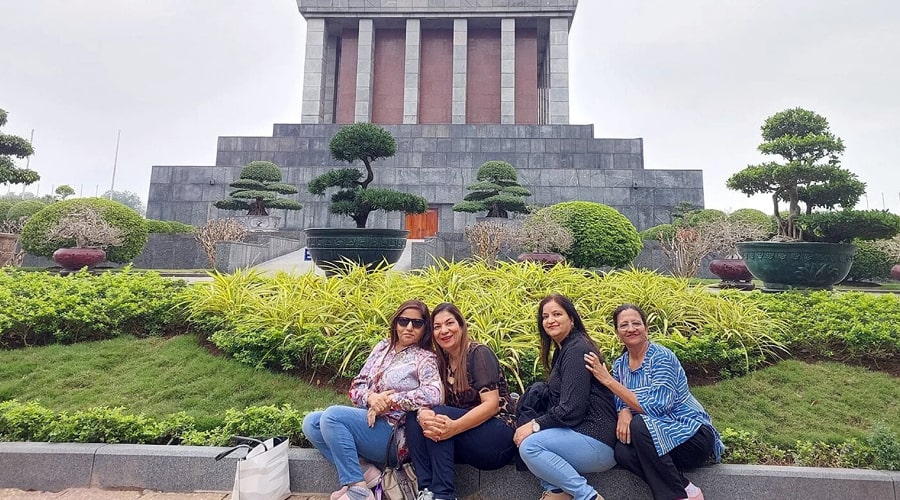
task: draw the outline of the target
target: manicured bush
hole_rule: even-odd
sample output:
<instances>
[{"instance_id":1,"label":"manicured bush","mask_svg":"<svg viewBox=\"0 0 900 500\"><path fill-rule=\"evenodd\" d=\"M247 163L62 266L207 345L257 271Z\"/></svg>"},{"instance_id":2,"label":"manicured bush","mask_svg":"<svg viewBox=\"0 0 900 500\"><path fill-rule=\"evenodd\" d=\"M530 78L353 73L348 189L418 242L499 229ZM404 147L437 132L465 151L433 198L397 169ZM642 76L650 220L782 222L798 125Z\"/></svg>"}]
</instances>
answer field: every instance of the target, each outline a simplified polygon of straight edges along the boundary
<instances>
[{"instance_id":1,"label":"manicured bush","mask_svg":"<svg viewBox=\"0 0 900 500\"><path fill-rule=\"evenodd\" d=\"M14 202L7 200L0 200L0 221L6 220L8 211L14 204Z\"/></svg>"},{"instance_id":2,"label":"manicured bush","mask_svg":"<svg viewBox=\"0 0 900 500\"><path fill-rule=\"evenodd\" d=\"M164 234L187 233L193 233L195 230L193 226L176 221L166 221L150 219L145 219L148 229L148 233L153 234Z\"/></svg>"},{"instance_id":3,"label":"manicured bush","mask_svg":"<svg viewBox=\"0 0 900 500\"><path fill-rule=\"evenodd\" d=\"M32 216L47 206L47 204L41 201L35 200L23 200L25 201L20 201L12 205L7 212L6 219L11 220L15 220L24 217L30 217Z\"/></svg>"},{"instance_id":4,"label":"manicured bush","mask_svg":"<svg viewBox=\"0 0 900 500\"><path fill-rule=\"evenodd\" d=\"M618 267L627 267L640 252L643 246L640 236L632 223L623 215L611 207L598 203L582 201L572 201L553 205L547 209L559 213L562 224L573 233L574 241L572 248L563 254L571 265L586 268L607 266Z\"/></svg>"},{"instance_id":5,"label":"manicured bush","mask_svg":"<svg viewBox=\"0 0 900 500\"><path fill-rule=\"evenodd\" d=\"M136 273L126 269L120 272L108 272L95 276L83 271L65 277L47 273L7 270L0 271L0 346L13 347L96 340L128 334L140 336L180 333L185 330L186 312L179 304L180 295L185 286L183 281L166 279L153 272Z\"/></svg>"},{"instance_id":6,"label":"manicured bush","mask_svg":"<svg viewBox=\"0 0 900 500\"><path fill-rule=\"evenodd\" d=\"M696 211L688 212L680 225L692 226L696 226L728 218L726 213L720 210L714 209L702 209Z\"/></svg>"},{"instance_id":7,"label":"manicured bush","mask_svg":"<svg viewBox=\"0 0 900 500\"><path fill-rule=\"evenodd\" d=\"M773 217L757 209L744 208L733 211L727 217L729 221L746 223L761 229L770 236L774 235L777 231L777 224Z\"/></svg>"},{"instance_id":8,"label":"manicured bush","mask_svg":"<svg viewBox=\"0 0 900 500\"><path fill-rule=\"evenodd\" d=\"M121 229L125 234L124 245L106 248L108 262L128 263L141 252L146 244L148 231L146 222L137 212L120 203L100 198L80 198L55 202L34 214L23 228L21 242L23 249L33 255L49 257L59 248L74 246L74 240L61 242L48 240L47 235L48 231L67 215L86 208L97 210L103 219L112 226Z\"/></svg>"},{"instance_id":9,"label":"manicured bush","mask_svg":"<svg viewBox=\"0 0 900 500\"><path fill-rule=\"evenodd\" d=\"M854 240L872 240L889 239L900 233L900 216L896 215L885 210L844 210L829 212L818 212L799 216L796 220L796 225L802 232L804 241L829 242L850 242Z\"/></svg>"},{"instance_id":10,"label":"manicured bush","mask_svg":"<svg viewBox=\"0 0 900 500\"><path fill-rule=\"evenodd\" d=\"M671 239L675 237L676 226L672 224L661 224L649 228L640 233L641 239L645 241L659 241L661 236L667 239Z\"/></svg>"},{"instance_id":11,"label":"manicured bush","mask_svg":"<svg viewBox=\"0 0 900 500\"><path fill-rule=\"evenodd\" d=\"M856 248L852 265L846 280L847 281L884 280L889 279L891 267L896 263L894 258L885 250L872 242L861 240L855 242Z\"/></svg>"}]
</instances>

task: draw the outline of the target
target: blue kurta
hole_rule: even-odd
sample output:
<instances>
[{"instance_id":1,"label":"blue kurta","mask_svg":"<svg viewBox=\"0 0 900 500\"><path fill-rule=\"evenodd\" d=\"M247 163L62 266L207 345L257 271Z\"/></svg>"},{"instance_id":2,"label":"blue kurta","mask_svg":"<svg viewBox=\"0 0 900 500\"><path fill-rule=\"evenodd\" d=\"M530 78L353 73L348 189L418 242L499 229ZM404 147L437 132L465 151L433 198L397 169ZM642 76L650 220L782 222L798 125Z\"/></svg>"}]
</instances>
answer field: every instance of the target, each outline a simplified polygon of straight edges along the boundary
<instances>
[{"instance_id":1,"label":"blue kurta","mask_svg":"<svg viewBox=\"0 0 900 500\"><path fill-rule=\"evenodd\" d=\"M718 433L712 424L710 417L699 402L690 392L684 370L674 353L664 346L651 342L642 364L634 371L630 370L627 351L614 362L612 373L613 377L634 393L644 411L643 418L654 442L657 453L661 456L668 453L693 436L702 425L708 425L712 430L715 437L715 461L719 462L724 446ZM620 397L615 397L617 411L627 407Z\"/></svg>"}]
</instances>

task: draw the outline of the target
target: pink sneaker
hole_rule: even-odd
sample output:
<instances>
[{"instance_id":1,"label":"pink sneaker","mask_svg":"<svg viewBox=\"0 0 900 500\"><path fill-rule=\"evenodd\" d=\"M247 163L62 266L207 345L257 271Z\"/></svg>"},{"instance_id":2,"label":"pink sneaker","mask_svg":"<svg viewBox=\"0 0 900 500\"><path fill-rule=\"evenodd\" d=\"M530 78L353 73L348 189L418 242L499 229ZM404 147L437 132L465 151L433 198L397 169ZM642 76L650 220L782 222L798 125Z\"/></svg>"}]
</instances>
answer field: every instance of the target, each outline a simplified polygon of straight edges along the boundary
<instances>
[{"instance_id":1,"label":"pink sneaker","mask_svg":"<svg viewBox=\"0 0 900 500\"><path fill-rule=\"evenodd\" d=\"M348 491L346 491L336 499L334 500L350 500L350 498L348 494ZM367 489L367 495L366 499L369 500L375 500L375 497L372 491ZM354 489L362 488L364 487L358 486L353 486Z\"/></svg>"},{"instance_id":2,"label":"pink sneaker","mask_svg":"<svg viewBox=\"0 0 900 500\"><path fill-rule=\"evenodd\" d=\"M364 480L366 484L370 489L376 487L382 475L382 471L372 464L363 462L361 465L363 472Z\"/></svg>"},{"instance_id":3,"label":"pink sneaker","mask_svg":"<svg viewBox=\"0 0 900 500\"><path fill-rule=\"evenodd\" d=\"M688 500L704 500L704 496L702 492L699 487L695 487L696 489L695 493L693 494L689 494L688 496Z\"/></svg>"},{"instance_id":4,"label":"pink sneaker","mask_svg":"<svg viewBox=\"0 0 900 500\"><path fill-rule=\"evenodd\" d=\"M347 486L343 486L343 487L336 491L331 493L330 498L330 500L337 500L343 495L347 492L348 488Z\"/></svg>"}]
</instances>

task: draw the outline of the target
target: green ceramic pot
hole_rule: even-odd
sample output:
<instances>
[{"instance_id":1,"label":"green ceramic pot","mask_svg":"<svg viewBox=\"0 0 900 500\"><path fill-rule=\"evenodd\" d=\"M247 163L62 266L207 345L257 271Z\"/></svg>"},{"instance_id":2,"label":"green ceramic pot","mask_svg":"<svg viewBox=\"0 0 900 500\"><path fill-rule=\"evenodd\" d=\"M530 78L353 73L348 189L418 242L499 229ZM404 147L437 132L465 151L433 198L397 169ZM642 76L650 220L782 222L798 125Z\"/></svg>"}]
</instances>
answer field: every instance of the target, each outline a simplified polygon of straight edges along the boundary
<instances>
[{"instance_id":1,"label":"green ceramic pot","mask_svg":"<svg viewBox=\"0 0 900 500\"><path fill-rule=\"evenodd\" d=\"M399 260L406 247L408 230L369 228L309 228L304 230L307 237L307 246L311 257L316 266L325 271L327 275L332 275L342 267L341 262L346 259L371 268L383 262L394 264Z\"/></svg>"},{"instance_id":2,"label":"green ceramic pot","mask_svg":"<svg viewBox=\"0 0 900 500\"><path fill-rule=\"evenodd\" d=\"M845 279L851 267L856 246L851 244L809 242L743 242L736 245L750 272L764 283L763 291L782 291L794 289L831 289L833 285Z\"/></svg>"}]
</instances>

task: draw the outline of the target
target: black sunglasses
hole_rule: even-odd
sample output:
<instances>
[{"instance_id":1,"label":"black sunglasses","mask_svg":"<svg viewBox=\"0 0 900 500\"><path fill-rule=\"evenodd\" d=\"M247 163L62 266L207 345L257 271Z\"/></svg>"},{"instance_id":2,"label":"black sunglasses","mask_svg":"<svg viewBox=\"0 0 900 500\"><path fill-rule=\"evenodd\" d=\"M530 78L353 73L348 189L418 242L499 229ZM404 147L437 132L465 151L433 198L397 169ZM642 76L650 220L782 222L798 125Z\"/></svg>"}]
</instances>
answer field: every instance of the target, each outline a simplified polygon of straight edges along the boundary
<instances>
[{"instance_id":1,"label":"black sunglasses","mask_svg":"<svg viewBox=\"0 0 900 500\"><path fill-rule=\"evenodd\" d=\"M423 328L425 325L425 320L420 318L410 318L401 316L397 318L397 324L401 327L406 327L412 322L414 328Z\"/></svg>"}]
</instances>

